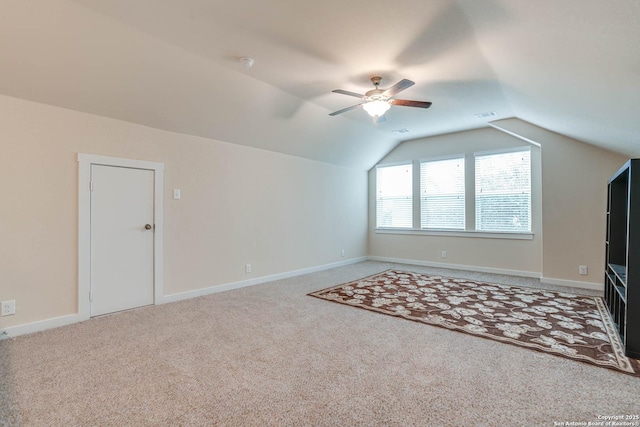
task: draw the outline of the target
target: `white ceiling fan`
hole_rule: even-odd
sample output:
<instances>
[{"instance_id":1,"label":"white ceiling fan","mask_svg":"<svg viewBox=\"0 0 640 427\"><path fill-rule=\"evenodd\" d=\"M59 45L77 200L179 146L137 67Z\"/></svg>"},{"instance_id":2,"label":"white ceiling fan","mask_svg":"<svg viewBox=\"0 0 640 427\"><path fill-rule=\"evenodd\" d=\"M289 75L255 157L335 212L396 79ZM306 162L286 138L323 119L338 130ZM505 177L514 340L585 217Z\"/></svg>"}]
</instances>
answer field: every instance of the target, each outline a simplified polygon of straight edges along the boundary
<instances>
[{"instance_id":1,"label":"white ceiling fan","mask_svg":"<svg viewBox=\"0 0 640 427\"><path fill-rule=\"evenodd\" d=\"M431 102L395 99L392 97L416 83L405 78L386 90L378 88L382 79L380 76L372 76L371 81L376 88L367 92L363 95L348 91L339 89L333 90L332 92L355 97L362 99L361 103L343 109L329 114L331 117L354 109L360 106L371 116L373 117L376 122L381 122L385 120L384 114L390 109L391 105L395 105L422 108L429 108L432 104Z\"/></svg>"}]
</instances>

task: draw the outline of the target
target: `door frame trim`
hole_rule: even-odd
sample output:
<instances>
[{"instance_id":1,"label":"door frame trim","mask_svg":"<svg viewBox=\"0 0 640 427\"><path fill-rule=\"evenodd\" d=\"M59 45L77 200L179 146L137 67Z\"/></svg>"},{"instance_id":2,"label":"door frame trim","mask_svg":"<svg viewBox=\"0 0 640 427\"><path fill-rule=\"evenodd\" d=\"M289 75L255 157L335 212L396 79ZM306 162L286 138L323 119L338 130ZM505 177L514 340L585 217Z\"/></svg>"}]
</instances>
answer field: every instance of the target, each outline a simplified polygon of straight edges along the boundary
<instances>
[{"instance_id":1,"label":"door frame trim","mask_svg":"<svg viewBox=\"0 0 640 427\"><path fill-rule=\"evenodd\" d=\"M99 165L150 170L154 171L154 219L155 223L154 238L154 305L162 304L164 296L164 285L163 236L163 203L164 163L153 162L141 160L119 158L82 153L78 153L77 160L79 164L78 175L78 308L79 321L88 320L90 316L90 302L89 298L91 273L91 197L90 187L91 171L91 165Z\"/></svg>"}]
</instances>

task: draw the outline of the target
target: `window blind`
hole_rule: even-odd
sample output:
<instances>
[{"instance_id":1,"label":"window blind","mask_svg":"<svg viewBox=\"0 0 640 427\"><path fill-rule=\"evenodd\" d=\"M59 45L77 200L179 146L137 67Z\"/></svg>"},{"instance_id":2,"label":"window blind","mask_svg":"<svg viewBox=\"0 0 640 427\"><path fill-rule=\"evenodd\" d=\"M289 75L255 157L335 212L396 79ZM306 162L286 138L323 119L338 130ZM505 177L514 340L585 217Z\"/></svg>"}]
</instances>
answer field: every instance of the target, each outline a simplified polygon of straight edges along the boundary
<instances>
[{"instance_id":1,"label":"window blind","mask_svg":"<svg viewBox=\"0 0 640 427\"><path fill-rule=\"evenodd\" d=\"M376 171L376 224L378 228L412 228L413 226L412 168L412 164L401 165L382 167L378 167Z\"/></svg>"},{"instance_id":2,"label":"window blind","mask_svg":"<svg viewBox=\"0 0 640 427\"><path fill-rule=\"evenodd\" d=\"M475 197L476 231L493 231L520 232L531 231L531 172L530 149L519 151L475 156L475 181L476 193Z\"/></svg>"},{"instance_id":3,"label":"window blind","mask_svg":"<svg viewBox=\"0 0 640 427\"><path fill-rule=\"evenodd\" d=\"M420 166L421 222L421 229L465 229L465 166L464 157L444 160L422 162Z\"/></svg>"}]
</instances>

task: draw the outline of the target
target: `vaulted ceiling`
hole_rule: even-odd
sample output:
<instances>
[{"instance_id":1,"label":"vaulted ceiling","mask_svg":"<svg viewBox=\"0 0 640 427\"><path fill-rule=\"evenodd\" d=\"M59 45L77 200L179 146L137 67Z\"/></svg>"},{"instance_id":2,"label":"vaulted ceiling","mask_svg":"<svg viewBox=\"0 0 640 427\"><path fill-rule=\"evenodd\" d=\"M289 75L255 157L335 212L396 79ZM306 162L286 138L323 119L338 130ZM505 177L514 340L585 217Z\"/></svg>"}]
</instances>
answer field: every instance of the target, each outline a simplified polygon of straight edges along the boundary
<instances>
[{"instance_id":1,"label":"vaulted ceiling","mask_svg":"<svg viewBox=\"0 0 640 427\"><path fill-rule=\"evenodd\" d=\"M400 0L393 2L377 0L233 0L2 0L0 14L0 93L183 133L257 147L345 166L367 169L403 140L486 126L486 120L474 118L475 113L497 112L493 120L514 116L559 133L632 156L640 156L640 3L636 0ZM394 106L387 114L387 122L375 124L361 108L330 118L329 113L357 103L357 99L330 92L338 88L360 93L371 89L370 75L382 75L384 88L405 77L417 83L399 97L434 102L428 110ZM253 68L245 68L237 61L243 56L255 59ZM408 128L408 134L392 132Z\"/></svg>"}]
</instances>

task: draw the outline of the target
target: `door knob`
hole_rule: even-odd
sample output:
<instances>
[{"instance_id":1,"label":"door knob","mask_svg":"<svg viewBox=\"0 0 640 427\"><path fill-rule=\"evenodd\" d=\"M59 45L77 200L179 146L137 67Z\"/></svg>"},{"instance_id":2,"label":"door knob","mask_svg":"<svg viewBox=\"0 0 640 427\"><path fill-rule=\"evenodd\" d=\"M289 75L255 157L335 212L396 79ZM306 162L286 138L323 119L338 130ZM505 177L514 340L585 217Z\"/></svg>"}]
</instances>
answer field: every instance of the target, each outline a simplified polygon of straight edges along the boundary
<instances>
[{"instance_id":1,"label":"door knob","mask_svg":"<svg viewBox=\"0 0 640 427\"><path fill-rule=\"evenodd\" d=\"M153 229L151 228L153 227L149 224L147 224L143 227L147 230Z\"/></svg>"}]
</instances>

